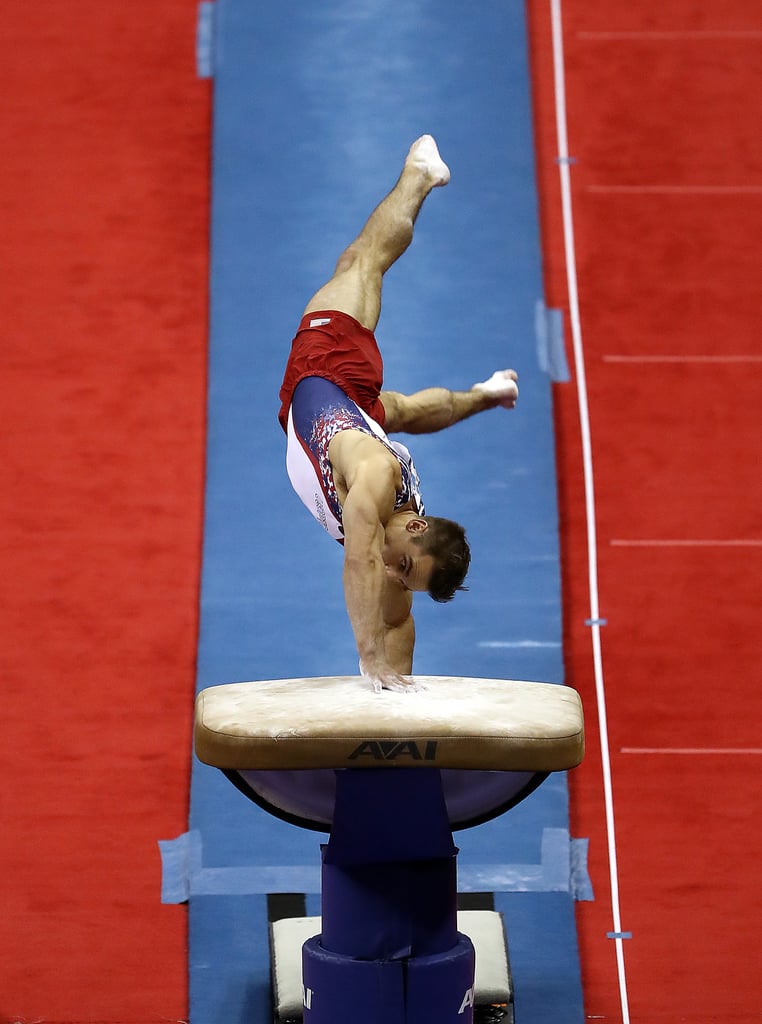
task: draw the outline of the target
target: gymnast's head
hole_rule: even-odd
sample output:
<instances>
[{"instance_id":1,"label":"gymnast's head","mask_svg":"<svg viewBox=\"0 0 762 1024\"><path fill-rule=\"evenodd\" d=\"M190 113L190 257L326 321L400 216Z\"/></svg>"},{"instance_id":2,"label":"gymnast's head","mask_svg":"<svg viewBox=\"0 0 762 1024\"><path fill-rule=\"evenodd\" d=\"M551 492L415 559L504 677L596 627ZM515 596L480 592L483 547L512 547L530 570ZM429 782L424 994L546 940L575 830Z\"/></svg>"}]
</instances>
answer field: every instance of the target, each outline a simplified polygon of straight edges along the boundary
<instances>
[{"instance_id":1,"label":"gymnast's head","mask_svg":"<svg viewBox=\"0 0 762 1024\"><path fill-rule=\"evenodd\" d=\"M425 591L436 601L442 603L450 601L457 591L468 589L462 585L470 565L470 550L463 526L453 521L442 517L420 516L410 512L401 512L392 516L385 528L385 539L382 553L387 575L401 583L407 589L413 591Z\"/></svg>"}]
</instances>

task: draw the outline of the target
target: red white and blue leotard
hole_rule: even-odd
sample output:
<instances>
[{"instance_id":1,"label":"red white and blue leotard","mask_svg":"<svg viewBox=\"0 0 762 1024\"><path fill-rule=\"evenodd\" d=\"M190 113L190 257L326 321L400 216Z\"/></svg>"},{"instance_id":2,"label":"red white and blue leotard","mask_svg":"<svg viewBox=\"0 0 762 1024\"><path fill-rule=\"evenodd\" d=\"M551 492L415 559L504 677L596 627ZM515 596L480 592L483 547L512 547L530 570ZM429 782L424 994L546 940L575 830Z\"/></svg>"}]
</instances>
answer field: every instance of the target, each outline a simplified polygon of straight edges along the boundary
<instances>
[{"instance_id":1,"label":"red white and blue leotard","mask_svg":"<svg viewBox=\"0 0 762 1024\"><path fill-rule=\"evenodd\" d=\"M421 516L425 511L419 488L419 480L411 455L405 446L389 439L380 426L373 420L335 384L321 377L308 377L299 382L294 391L287 422L287 471L293 487L310 512L335 540L343 542L342 508L337 493L328 452L329 443L337 433L346 430L359 430L377 438L395 457L400 464L402 484L396 495L394 508L399 509L412 502L411 507Z\"/></svg>"},{"instance_id":2,"label":"red white and blue leotard","mask_svg":"<svg viewBox=\"0 0 762 1024\"><path fill-rule=\"evenodd\" d=\"M405 446L388 438L383 429L385 411L380 396L383 379L383 362L374 334L352 317L340 311L327 310L305 314L293 342L280 393L281 404L279 420L288 437L287 470L294 489L312 514L333 538L343 543L342 509L336 490L328 449L331 439L342 430L360 430L378 439L398 460L403 479L395 501L396 510L409 504L418 514L425 514L417 473L409 451Z\"/></svg>"}]
</instances>

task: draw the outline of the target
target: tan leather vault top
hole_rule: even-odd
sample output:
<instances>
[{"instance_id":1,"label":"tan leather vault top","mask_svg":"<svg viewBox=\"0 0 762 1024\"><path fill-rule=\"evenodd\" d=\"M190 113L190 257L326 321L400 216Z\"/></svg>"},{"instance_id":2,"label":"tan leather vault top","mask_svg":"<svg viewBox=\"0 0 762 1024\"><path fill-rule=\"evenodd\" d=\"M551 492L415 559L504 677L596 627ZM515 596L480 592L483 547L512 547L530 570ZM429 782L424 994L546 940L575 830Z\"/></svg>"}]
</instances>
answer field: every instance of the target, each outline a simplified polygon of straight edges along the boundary
<instances>
[{"instance_id":1,"label":"tan leather vault top","mask_svg":"<svg viewBox=\"0 0 762 1024\"><path fill-rule=\"evenodd\" d=\"M201 762L223 769L302 769L364 767L429 767L510 771L555 771L573 768L581 762L584 752L584 728L581 701L576 691L566 686L538 682L439 676L415 676L427 689L414 693L383 692L375 695L362 677L329 676L234 683L210 687L200 692L196 700L195 749Z\"/></svg>"}]
</instances>

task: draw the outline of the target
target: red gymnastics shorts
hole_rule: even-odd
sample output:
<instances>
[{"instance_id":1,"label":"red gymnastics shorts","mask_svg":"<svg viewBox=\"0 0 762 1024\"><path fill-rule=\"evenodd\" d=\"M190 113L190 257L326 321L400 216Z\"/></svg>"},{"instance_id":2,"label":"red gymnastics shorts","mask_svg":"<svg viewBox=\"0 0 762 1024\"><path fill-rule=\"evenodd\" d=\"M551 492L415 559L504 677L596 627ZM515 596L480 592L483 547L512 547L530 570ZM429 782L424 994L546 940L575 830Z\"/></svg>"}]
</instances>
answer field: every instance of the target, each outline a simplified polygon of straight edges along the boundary
<instances>
[{"instance_id":1,"label":"red gymnastics shorts","mask_svg":"<svg viewBox=\"0 0 762 1024\"><path fill-rule=\"evenodd\" d=\"M294 389L302 379L313 376L325 378L340 388L380 426L384 426L385 410L379 397L383 383L383 362L374 334L349 315L338 311L329 310L310 312L304 316L294 339L279 396L282 402L278 418L283 430L287 430L288 413Z\"/></svg>"}]
</instances>

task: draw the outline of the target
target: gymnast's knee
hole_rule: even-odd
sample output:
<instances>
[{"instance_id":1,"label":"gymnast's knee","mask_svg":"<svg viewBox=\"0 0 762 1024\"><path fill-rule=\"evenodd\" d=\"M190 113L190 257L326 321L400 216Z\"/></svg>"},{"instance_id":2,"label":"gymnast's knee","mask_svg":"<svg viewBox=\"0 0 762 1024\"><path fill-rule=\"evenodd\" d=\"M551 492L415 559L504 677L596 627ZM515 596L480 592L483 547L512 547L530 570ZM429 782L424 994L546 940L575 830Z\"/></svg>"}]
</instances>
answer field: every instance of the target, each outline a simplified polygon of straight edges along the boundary
<instances>
[{"instance_id":1,"label":"gymnast's knee","mask_svg":"<svg viewBox=\"0 0 762 1024\"><path fill-rule=\"evenodd\" d=\"M363 248L362 244L356 241L348 246L340 255L334 271L334 276L338 276L352 269L355 265L362 254Z\"/></svg>"}]
</instances>

